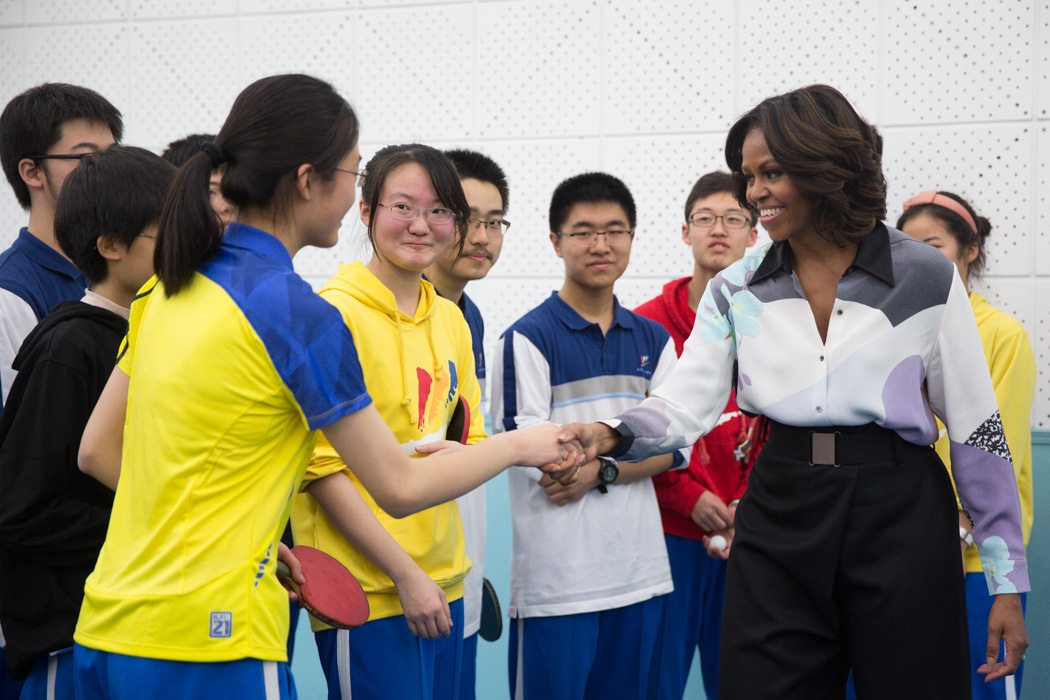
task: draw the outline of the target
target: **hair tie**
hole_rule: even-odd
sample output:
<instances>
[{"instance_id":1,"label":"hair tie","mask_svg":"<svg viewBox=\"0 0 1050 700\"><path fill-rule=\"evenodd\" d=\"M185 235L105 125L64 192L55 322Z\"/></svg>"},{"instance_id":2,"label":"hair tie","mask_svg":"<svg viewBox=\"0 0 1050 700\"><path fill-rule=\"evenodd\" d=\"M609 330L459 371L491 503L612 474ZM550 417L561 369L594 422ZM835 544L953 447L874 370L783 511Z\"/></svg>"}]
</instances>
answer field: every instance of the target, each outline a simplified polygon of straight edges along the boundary
<instances>
[{"instance_id":1,"label":"hair tie","mask_svg":"<svg viewBox=\"0 0 1050 700\"><path fill-rule=\"evenodd\" d=\"M223 150L215 143L211 141L206 141L201 146L200 150L208 154L213 163L213 167L218 167L227 161L227 156Z\"/></svg>"},{"instance_id":2,"label":"hair tie","mask_svg":"<svg viewBox=\"0 0 1050 700\"><path fill-rule=\"evenodd\" d=\"M906 211L911 207L920 205L931 204L945 208L950 210L962 217L967 224L971 227L975 235L978 235L978 228L972 216L961 203L950 197L942 195L935 191L925 191L905 201L902 210Z\"/></svg>"}]
</instances>

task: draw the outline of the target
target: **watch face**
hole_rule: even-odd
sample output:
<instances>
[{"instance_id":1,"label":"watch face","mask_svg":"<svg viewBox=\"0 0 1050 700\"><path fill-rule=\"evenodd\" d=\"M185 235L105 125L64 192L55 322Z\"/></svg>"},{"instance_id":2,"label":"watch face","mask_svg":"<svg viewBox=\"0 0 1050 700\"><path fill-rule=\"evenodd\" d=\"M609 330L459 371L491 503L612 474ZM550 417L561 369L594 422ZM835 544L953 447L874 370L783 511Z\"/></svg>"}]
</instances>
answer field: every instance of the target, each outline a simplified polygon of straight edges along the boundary
<instances>
[{"instance_id":1,"label":"watch face","mask_svg":"<svg viewBox=\"0 0 1050 700\"><path fill-rule=\"evenodd\" d=\"M614 482L618 476L619 470L617 465L612 463L603 461L599 470L599 478L602 484L610 484Z\"/></svg>"}]
</instances>

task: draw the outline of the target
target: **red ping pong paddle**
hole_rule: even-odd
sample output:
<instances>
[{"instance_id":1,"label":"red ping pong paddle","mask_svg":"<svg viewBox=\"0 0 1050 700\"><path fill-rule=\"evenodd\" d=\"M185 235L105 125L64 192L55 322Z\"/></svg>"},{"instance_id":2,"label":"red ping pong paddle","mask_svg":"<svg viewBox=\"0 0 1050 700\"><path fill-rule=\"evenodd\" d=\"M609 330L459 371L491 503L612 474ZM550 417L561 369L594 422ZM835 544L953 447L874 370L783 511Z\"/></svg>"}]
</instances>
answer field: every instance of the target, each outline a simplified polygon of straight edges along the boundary
<instances>
[{"instance_id":1,"label":"red ping pong paddle","mask_svg":"<svg viewBox=\"0 0 1050 700\"><path fill-rule=\"evenodd\" d=\"M277 575L284 586L293 590L298 594L300 606L325 624L341 629L352 629L365 623L369 616L369 606L365 593L356 579L341 563L326 553L311 547L300 545L290 550L301 564L305 581L300 585L292 579L290 568L282 561L277 561Z\"/></svg>"}]
</instances>

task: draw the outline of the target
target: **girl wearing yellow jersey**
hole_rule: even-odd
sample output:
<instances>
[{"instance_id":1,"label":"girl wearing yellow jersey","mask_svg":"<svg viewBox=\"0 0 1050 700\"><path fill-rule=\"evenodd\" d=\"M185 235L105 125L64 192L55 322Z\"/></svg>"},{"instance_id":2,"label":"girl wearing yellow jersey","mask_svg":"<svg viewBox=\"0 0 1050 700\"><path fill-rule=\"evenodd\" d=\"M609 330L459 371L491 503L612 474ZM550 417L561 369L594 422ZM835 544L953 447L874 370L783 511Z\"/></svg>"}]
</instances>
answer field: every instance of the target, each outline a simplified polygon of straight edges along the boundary
<instances>
[{"instance_id":1,"label":"girl wearing yellow jersey","mask_svg":"<svg viewBox=\"0 0 1050 700\"><path fill-rule=\"evenodd\" d=\"M1030 424L1036 374L1035 361L1027 333L1019 322L1006 313L990 305L982 295L970 290L969 295L991 375L1006 439L1013 462L1020 498L1024 544L1028 544L1033 518L1031 429ZM983 272L986 255L985 243L992 227L987 218L977 215L969 203L953 193L928 191L920 194L905 202L905 210L897 222L897 228L917 239L933 245L955 264L964 286ZM960 543L966 574L966 594L970 639L972 694L973 700L1002 700L1019 697L1024 666L1023 662L1014 675L988 682L975 669L990 662L984 624L993 601L985 584L980 559L971 534L972 527L966 513L959 510ZM937 451L950 469L947 439L942 425ZM1022 593L1021 600L1023 605L1027 595Z\"/></svg>"},{"instance_id":2,"label":"girl wearing yellow jersey","mask_svg":"<svg viewBox=\"0 0 1050 700\"><path fill-rule=\"evenodd\" d=\"M257 80L240 94L218 136L181 168L161 218L156 253L157 282L143 290L135 302L122 355L94 411L81 444L81 468L117 489L107 538L88 582L75 636L74 665L78 699L164 697L283 698L296 696L286 662L287 595L273 574L277 557L293 560L278 543L320 429L387 511L403 516L464 493L511 464L563 463L553 471L568 479L575 470L575 456L557 447L558 427L546 426L532 435L431 458L426 464L409 459L386 427L366 389L353 337L335 309L318 297L292 269L292 256L305 245L331 246L354 199L359 166L357 117L329 84L302 74ZM225 234L208 201L208 178L214 167L223 169L221 192L240 212ZM340 474L311 481L309 490L323 506L340 503L354 487ZM347 514L331 510L332 519L346 528Z\"/></svg>"},{"instance_id":3,"label":"girl wearing yellow jersey","mask_svg":"<svg viewBox=\"0 0 1050 700\"><path fill-rule=\"evenodd\" d=\"M383 148L368 162L360 213L374 251L370 262L343 265L321 291L321 296L339 309L354 338L368 338L368 347L358 347L367 387L379 413L409 455L420 446L443 439L454 406L461 399L470 405L471 424L468 443L485 437L469 329L458 307L441 297L422 276L424 269L443 253L453 238L462 241L470 211L454 166L439 150L415 144ZM309 493L296 499L292 519L295 542L319 547L343 562L363 585L370 602L371 621L351 632L333 630L312 619L332 700L396 698L456 698L460 666L463 581L469 570L458 509L451 501L399 520L384 511L354 465L348 468L323 437L318 443L307 479L336 474L358 491L339 512L356 512L355 527L346 538Z\"/></svg>"}]
</instances>

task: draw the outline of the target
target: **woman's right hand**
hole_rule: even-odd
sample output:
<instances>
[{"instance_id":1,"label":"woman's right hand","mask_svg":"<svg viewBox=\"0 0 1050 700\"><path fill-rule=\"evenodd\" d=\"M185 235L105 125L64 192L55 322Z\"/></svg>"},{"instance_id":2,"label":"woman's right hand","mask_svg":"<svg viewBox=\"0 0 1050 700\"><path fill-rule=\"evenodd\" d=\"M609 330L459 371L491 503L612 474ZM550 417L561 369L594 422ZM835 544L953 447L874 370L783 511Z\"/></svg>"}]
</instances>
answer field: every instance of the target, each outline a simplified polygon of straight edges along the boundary
<instances>
[{"instance_id":1,"label":"woman's right hand","mask_svg":"<svg viewBox=\"0 0 1050 700\"><path fill-rule=\"evenodd\" d=\"M450 610L445 593L430 577L417 566L414 571L409 572L404 578L395 583L398 595L408 627L413 634L421 638L434 639L448 636L453 625Z\"/></svg>"}]
</instances>

